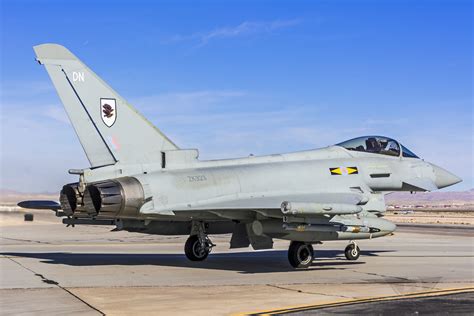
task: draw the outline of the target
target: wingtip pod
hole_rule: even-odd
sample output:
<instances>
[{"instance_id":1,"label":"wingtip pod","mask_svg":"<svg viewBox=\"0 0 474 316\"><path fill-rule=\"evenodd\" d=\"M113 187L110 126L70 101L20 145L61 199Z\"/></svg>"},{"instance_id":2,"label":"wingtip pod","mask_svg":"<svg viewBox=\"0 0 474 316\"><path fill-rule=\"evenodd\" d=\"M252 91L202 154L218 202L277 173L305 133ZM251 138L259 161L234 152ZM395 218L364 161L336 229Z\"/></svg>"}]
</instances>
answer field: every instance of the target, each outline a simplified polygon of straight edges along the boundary
<instances>
[{"instance_id":1,"label":"wingtip pod","mask_svg":"<svg viewBox=\"0 0 474 316\"><path fill-rule=\"evenodd\" d=\"M33 49L36 55L36 60L42 64L44 60L77 60L77 57L73 54L65 47L61 45L52 43L47 43L34 46Z\"/></svg>"}]
</instances>

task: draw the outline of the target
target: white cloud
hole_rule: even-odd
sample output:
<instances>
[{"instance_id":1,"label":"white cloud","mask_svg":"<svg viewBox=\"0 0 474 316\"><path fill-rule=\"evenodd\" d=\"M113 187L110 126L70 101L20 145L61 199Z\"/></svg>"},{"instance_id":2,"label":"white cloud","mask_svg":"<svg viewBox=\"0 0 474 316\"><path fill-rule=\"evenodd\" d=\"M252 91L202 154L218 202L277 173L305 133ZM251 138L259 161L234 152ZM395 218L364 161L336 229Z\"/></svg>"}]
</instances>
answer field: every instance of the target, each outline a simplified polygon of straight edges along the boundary
<instances>
[{"instance_id":1,"label":"white cloud","mask_svg":"<svg viewBox=\"0 0 474 316\"><path fill-rule=\"evenodd\" d=\"M152 109L155 111L159 111L162 113L182 113L190 110L197 109L202 110L214 105L222 104L231 99L247 96L247 92L236 90L201 90L199 91L175 92L134 98L132 104L144 109Z\"/></svg>"},{"instance_id":2,"label":"white cloud","mask_svg":"<svg viewBox=\"0 0 474 316\"><path fill-rule=\"evenodd\" d=\"M88 163L72 127L65 124L59 119L53 119L45 115L49 106L19 104L19 107L9 104L2 113L0 126L2 130L0 168L1 179L0 184L1 189L10 189L27 192L56 191L65 183L77 180L67 173L67 169L88 167ZM55 109L52 105L49 109Z\"/></svg>"},{"instance_id":3,"label":"white cloud","mask_svg":"<svg viewBox=\"0 0 474 316\"><path fill-rule=\"evenodd\" d=\"M134 99L132 103L166 134L182 148L200 148L201 158L222 158L246 155L250 153L261 154L307 149L322 146L326 146L345 139L347 134L352 135L361 131L357 127L333 129L328 128L325 111L327 106L319 105L313 106L265 107L270 101L264 97L255 95L240 91L207 90L205 91L177 92Z\"/></svg>"},{"instance_id":4,"label":"white cloud","mask_svg":"<svg viewBox=\"0 0 474 316\"><path fill-rule=\"evenodd\" d=\"M55 120L63 123L70 124L70 121L63 107L61 106L47 106L44 112L44 115Z\"/></svg>"},{"instance_id":5,"label":"white cloud","mask_svg":"<svg viewBox=\"0 0 474 316\"><path fill-rule=\"evenodd\" d=\"M2 81L1 85L0 94L0 98L15 98L13 97L24 98L26 94L29 97L35 96L47 93L49 93L54 90L51 82L47 81Z\"/></svg>"},{"instance_id":6,"label":"white cloud","mask_svg":"<svg viewBox=\"0 0 474 316\"><path fill-rule=\"evenodd\" d=\"M272 96L264 96L239 90L210 90L180 91L131 99L133 105L182 148L199 148L201 159L229 158L253 154L257 155L295 151L323 147L354 137L371 134L381 134L396 138L427 160L440 165L464 178L463 188L472 186L472 176L465 170L472 170L472 151L466 150L472 142L472 132L452 138L452 131L461 123L447 116L441 121L433 122L432 117L421 120L417 117L365 117L364 112L351 116L334 116L334 110L340 106L303 103L298 98L279 107ZM68 121L63 108L55 102L29 100L24 102L2 104L2 187L30 191L53 191L71 179L67 174L66 169L88 166L85 156L72 128L64 123Z\"/></svg>"},{"instance_id":7,"label":"white cloud","mask_svg":"<svg viewBox=\"0 0 474 316\"><path fill-rule=\"evenodd\" d=\"M289 20L259 21L245 21L235 26L221 27L205 32L200 32L189 35L177 35L172 38L171 42L178 42L190 40L194 40L198 42L198 46L203 46L214 40L225 39L269 33L273 32L277 30L295 26L302 22L298 19L291 19Z\"/></svg>"}]
</instances>

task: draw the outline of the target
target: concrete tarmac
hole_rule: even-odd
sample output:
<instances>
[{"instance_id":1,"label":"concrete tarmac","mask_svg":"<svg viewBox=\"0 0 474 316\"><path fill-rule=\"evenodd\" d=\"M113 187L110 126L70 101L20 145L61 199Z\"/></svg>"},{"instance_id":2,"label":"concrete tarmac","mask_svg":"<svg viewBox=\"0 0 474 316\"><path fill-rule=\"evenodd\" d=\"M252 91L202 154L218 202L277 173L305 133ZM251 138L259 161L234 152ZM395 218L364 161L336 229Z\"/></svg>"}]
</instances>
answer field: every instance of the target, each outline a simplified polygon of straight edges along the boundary
<instances>
[{"instance_id":1,"label":"concrete tarmac","mask_svg":"<svg viewBox=\"0 0 474 316\"><path fill-rule=\"evenodd\" d=\"M349 302L349 304L333 304L334 306L326 306L306 307L302 310L276 311L266 314L275 315L312 315L316 314L321 315L370 315L374 314L381 315L434 315L472 315L472 308L474 301L474 292L465 292L463 293L435 295L431 295L424 297L393 299L381 301L375 300L371 302Z\"/></svg>"},{"instance_id":2,"label":"concrete tarmac","mask_svg":"<svg viewBox=\"0 0 474 316\"><path fill-rule=\"evenodd\" d=\"M34 314L46 315L79 313L92 315L167 314L219 315L256 312L302 305L328 303L337 301L448 289L474 287L474 238L472 232L449 227L438 230L434 227L402 227L392 236L358 242L363 253L358 261L352 262L345 259L343 253L346 242L327 242L322 245L315 245L316 260L309 270L295 270L288 265L286 252L289 242L276 240L274 251L254 251L247 248L235 250L228 250L229 236L210 236L217 246L205 262L190 262L184 256L183 249L186 236L178 237L157 236L123 232L110 232L111 227L80 226L67 228L49 214L35 214L34 222L24 222L21 214L1 214L0 216L0 268L0 311L1 315Z\"/></svg>"}]
</instances>

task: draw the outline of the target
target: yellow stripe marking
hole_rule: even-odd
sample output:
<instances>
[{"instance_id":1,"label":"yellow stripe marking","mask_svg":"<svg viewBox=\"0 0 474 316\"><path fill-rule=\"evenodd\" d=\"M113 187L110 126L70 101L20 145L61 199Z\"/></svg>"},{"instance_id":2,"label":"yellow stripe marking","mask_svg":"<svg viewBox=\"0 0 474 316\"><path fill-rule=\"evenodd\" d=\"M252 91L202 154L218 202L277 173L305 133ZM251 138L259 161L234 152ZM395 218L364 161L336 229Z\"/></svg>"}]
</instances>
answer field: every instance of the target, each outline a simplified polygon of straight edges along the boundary
<instances>
[{"instance_id":1,"label":"yellow stripe marking","mask_svg":"<svg viewBox=\"0 0 474 316\"><path fill-rule=\"evenodd\" d=\"M349 174L350 174L354 173L358 171L357 168L352 168L348 167L346 168L348 173Z\"/></svg>"},{"instance_id":2,"label":"yellow stripe marking","mask_svg":"<svg viewBox=\"0 0 474 316\"><path fill-rule=\"evenodd\" d=\"M474 287L466 287L464 288L460 288L446 289L434 291L418 292L414 292L398 295L375 297L362 298L358 299L340 300L318 304L304 305L293 306L277 309L246 313L236 314L237 315L275 315L287 313L291 313L308 310L342 306L354 304L367 303L395 300L415 298L439 296L444 295L474 292Z\"/></svg>"}]
</instances>

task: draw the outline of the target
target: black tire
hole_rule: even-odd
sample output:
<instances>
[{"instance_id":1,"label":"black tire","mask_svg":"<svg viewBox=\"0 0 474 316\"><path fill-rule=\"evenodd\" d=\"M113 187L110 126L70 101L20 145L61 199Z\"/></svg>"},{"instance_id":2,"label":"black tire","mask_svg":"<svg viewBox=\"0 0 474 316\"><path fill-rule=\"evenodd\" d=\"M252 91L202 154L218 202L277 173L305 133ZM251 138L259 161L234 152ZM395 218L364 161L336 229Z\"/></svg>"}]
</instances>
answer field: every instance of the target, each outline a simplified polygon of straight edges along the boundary
<instances>
[{"instance_id":1,"label":"black tire","mask_svg":"<svg viewBox=\"0 0 474 316\"><path fill-rule=\"evenodd\" d=\"M186 257L190 260L193 261L201 261L205 260L208 256L209 254L209 250L202 250L201 252L201 246L197 235L191 235L187 240L184 248Z\"/></svg>"},{"instance_id":2,"label":"black tire","mask_svg":"<svg viewBox=\"0 0 474 316\"><path fill-rule=\"evenodd\" d=\"M360 254L360 248L357 246L353 244L349 244L345 249L345 256L347 260L356 260L359 258Z\"/></svg>"},{"instance_id":3,"label":"black tire","mask_svg":"<svg viewBox=\"0 0 474 316\"><path fill-rule=\"evenodd\" d=\"M304 242L292 241L289 248L288 253L288 259L292 267L297 268L308 268L312 263L314 256L314 251L312 245Z\"/></svg>"}]
</instances>

